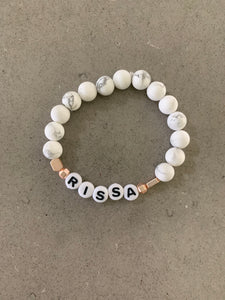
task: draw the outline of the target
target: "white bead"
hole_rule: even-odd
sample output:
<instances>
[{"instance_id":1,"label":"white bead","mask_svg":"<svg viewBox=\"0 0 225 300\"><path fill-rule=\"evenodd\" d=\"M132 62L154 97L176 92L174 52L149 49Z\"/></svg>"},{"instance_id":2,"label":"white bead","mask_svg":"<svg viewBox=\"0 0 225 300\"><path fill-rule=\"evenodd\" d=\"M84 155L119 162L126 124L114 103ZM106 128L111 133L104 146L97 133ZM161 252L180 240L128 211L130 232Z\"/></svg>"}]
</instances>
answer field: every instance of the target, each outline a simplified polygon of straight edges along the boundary
<instances>
[{"instance_id":1,"label":"white bead","mask_svg":"<svg viewBox=\"0 0 225 300\"><path fill-rule=\"evenodd\" d=\"M68 189L72 189L73 190L78 189L82 182L82 178L78 173L72 172L74 173L70 173L67 177L66 176L65 183Z\"/></svg>"},{"instance_id":2,"label":"white bead","mask_svg":"<svg viewBox=\"0 0 225 300\"><path fill-rule=\"evenodd\" d=\"M190 137L188 133L186 131L182 130L178 130L178 131L173 132L170 137L170 142L173 147L182 148L183 148L187 147L190 142Z\"/></svg>"},{"instance_id":3,"label":"white bead","mask_svg":"<svg viewBox=\"0 0 225 300\"><path fill-rule=\"evenodd\" d=\"M98 203L102 203L106 201L108 198L108 189L106 187L102 186L97 186L94 190L93 194L92 196L94 200Z\"/></svg>"},{"instance_id":4,"label":"white bead","mask_svg":"<svg viewBox=\"0 0 225 300\"><path fill-rule=\"evenodd\" d=\"M187 123L187 119L185 115L181 112L175 112L171 114L170 114L167 119L167 124L170 129L175 130L179 130L183 129L186 125Z\"/></svg>"},{"instance_id":5,"label":"white bead","mask_svg":"<svg viewBox=\"0 0 225 300\"><path fill-rule=\"evenodd\" d=\"M92 196L94 189L94 185L90 182L86 182L88 181L84 182L79 186L78 191L79 195L83 198L90 198Z\"/></svg>"},{"instance_id":6,"label":"white bead","mask_svg":"<svg viewBox=\"0 0 225 300\"><path fill-rule=\"evenodd\" d=\"M166 88L164 84L161 82L155 81L151 83L147 89L147 94L148 98L154 101L158 101L162 99L165 96L166 92Z\"/></svg>"},{"instance_id":7,"label":"white bead","mask_svg":"<svg viewBox=\"0 0 225 300\"><path fill-rule=\"evenodd\" d=\"M179 166L183 164L185 160L185 155L184 151L178 148L173 147L173 148L168 149L165 155L165 160L171 165L175 167Z\"/></svg>"},{"instance_id":8,"label":"white bead","mask_svg":"<svg viewBox=\"0 0 225 300\"><path fill-rule=\"evenodd\" d=\"M178 107L178 103L177 99L173 96L169 95L166 95L166 96L162 98L159 102L159 109L162 113L167 114L167 115L172 113L176 111Z\"/></svg>"},{"instance_id":9,"label":"white bead","mask_svg":"<svg viewBox=\"0 0 225 300\"><path fill-rule=\"evenodd\" d=\"M72 111L78 110L80 107L82 102L80 97L79 94L73 91L70 91L65 94L64 95L62 99L62 103L69 109Z\"/></svg>"},{"instance_id":10,"label":"white bead","mask_svg":"<svg viewBox=\"0 0 225 300\"><path fill-rule=\"evenodd\" d=\"M132 79L132 83L133 87L137 89L138 90L142 90L146 89L149 85L151 81L151 77L149 73L147 71L143 70L137 70L133 75Z\"/></svg>"},{"instance_id":11,"label":"white bead","mask_svg":"<svg viewBox=\"0 0 225 300\"><path fill-rule=\"evenodd\" d=\"M64 127L59 123L55 122L51 122L46 125L44 130L46 138L50 140L57 141L63 138L63 137L65 133Z\"/></svg>"},{"instance_id":12,"label":"white bead","mask_svg":"<svg viewBox=\"0 0 225 300\"><path fill-rule=\"evenodd\" d=\"M119 200L123 197L124 191L123 193L123 188L120 184L114 183L115 184L111 184L108 189L110 199L115 200Z\"/></svg>"},{"instance_id":13,"label":"white bead","mask_svg":"<svg viewBox=\"0 0 225 300\"><path fill-rule=\"evenodd\" d=\"M124 189L124 198L129 201L132 201L138 198L139 193L137 188L136 186L132 184L129 184L125 186Z\"/></svg>"},{"instance_id":14,"label":"white bead","mask_svg":"<svg viewBox=\"0 0 225 300\"><path fill-rule=\"evenodd\" d=\"M51 159L59 158L62 155L63 149L60 143L56 141L49 141L45 143L43 147L43 153L46 158Z\"/></svg>"},{"instance_id":15,"label":"white bead","mask_svg":"<svg viewBox=\"0 0 225 300\"><path fill-rule=\"evenodd\" d=\"M108 76L103 76L99 78L96 83L96 86L98 93L104 96L107 96L112 94L114 90L114 83L112 79Z\"/></svg>"},{"instance_id":16,"label":"white bead","mask_svg":"<svg viewBox=\"0 0 225 300\"><path fill-rule=\"evenodd\" d=\"M113 80L116 87L117 88L121 90L127 89L130 86L131 82L131 75L128 71L124 70L119 70L115 72L113 76Z\"/></svg>"},{"instance_id":17,"label":"white bead","mask_svg":"<svg viewBox=\"0 0 225 300\"><path fill-rule=\"evenodd\" d=\"M96 98L97 94L97 90L95 85L91 82L87 81L80 84L78 88L78 93L82 100L87 102L92 101Z\"/></svg>"},{"instance_id":18,"label":"white bead","mask_svg":"<svg viewBox=\"0 0 225 300\"><path fill-rule=\"evenodd\" d=\"M155 175L159 180L163 182L167 182L173 179L175 172L174 167L167 163L160 163L155 169Z\"/></svg>"},{"instance_id":19,"label":"white bead","mask_svg":"<svg viewBox=\"0 0 225 300\"><path fill-rule=\"evenodd\" d=\"M52 120L61 124L63 124L67 122L70 118L70 112L65 106L60 104L61 105L57 105L52 108L51 112L51 116Z\"/></svg>"}]
</instances>

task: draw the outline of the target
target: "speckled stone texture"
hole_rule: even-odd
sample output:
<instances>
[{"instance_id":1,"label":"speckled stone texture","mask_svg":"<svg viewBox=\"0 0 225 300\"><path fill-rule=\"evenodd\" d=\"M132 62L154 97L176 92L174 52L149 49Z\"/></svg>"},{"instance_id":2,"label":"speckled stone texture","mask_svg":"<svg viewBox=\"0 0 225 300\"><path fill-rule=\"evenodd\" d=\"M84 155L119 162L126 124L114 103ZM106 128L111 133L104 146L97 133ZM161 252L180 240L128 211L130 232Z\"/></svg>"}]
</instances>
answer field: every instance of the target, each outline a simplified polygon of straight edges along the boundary
<instances>
[{"instance_id":1,"label":"speckled stone texture","mask_svg":"<svg viewBox=\"0 0 225 300\"><path fill-rule=\"evenodd\" d=\"M52 0L28 1L10 1L2 0L0 14L1 45L0 50L1 79L0 84L1 122L0 145L1 169L0 192L0 300L7 300L115 300L207 300L225 300L225 172L224 149L225 131L224 106L225 66L223 53L224 39L224 1L192 0L182 1L104 1L100 0L78 1L58 1ZM66 91L76 90L82 81L95 81L102 75L112 76L117 69L126 69L133 72L142 69L149 71L153 80L165 82L168 92L179 100L179 108L188 118L187 130L191 136L191 144L185 149L186 159L185 164L176 169L176 176L171 182L158 184L150 191L133 202L125 201L108 201L104 204L97 204L94 200L78 198L77 192L67 189L62 179L52 171L48 160L42 156L42 147L45 142L44 127L51 120L49 114L52 107L60 102ZM156 103L147 99L145 92L136 90L131 87L125 91L116 91L108 98L99 95L92 103L83 103L79 110L72 113L70 121L65 126L66 133L62 143L64 149L63 160L64 166L97 185L107 186L115 182L122 184L144 182L152 178L155 166L162 161L169 146L170 131L166 124L166 116L159 112Z\"/></svg>"}]
</instances>

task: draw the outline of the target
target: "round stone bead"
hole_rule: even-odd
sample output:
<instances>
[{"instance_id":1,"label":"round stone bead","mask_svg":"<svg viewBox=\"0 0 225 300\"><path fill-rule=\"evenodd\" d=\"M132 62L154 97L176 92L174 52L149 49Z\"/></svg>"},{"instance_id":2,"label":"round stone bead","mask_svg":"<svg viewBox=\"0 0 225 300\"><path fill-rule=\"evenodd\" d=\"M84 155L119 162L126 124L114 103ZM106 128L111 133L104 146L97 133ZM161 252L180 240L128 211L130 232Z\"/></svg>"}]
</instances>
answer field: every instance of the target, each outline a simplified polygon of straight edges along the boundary
<instances>
[{"instance_id":1,"label":"round stone bead","mask_svg":"<svg viewBox=\"0 0 225 300\"><path fill-rule=\"evenodd\" d=\"M178 107L178 103L177 99L173 96L169 95L164 96L159 102L159 109L163 114L167 114L168 115L176 111Z\"/></svg>"},{"instance_id":2,"label":"round stone bead","mask_svg":"<svg viewBox=\"0 0 225 300\"><path fill-rule=\"evenodd\" d=\"M63 149L60 143L56 141L49 141L45 143L43 147L43 153L46 158L51 159L59 158L62 155Z\"/></svg>"},{"instance_id":3,"label":"round stone bead","mask_svg":"<svg viewBox=\"0 0 225 300\"><path fill-rule=\"evenodd\" d=\"M125 186L124 189L124 198L129 201L132 201L138 198L139 193L137 188L136 186L132 184L129 184Z\"/></svg>"},{"instance_id":4,"label":"round stone bead","mask_svg":"<svg viewBox=\"0 0 225 300\"><path fill-rule=\"evenodd\" d=\"M112 94L114 90L114 83L112 79L108 76L103 76L99 78L96 83L96 86L98 93L104 96L107 96Z\"/></svg>"},{"instance_id":5,"label":"round stone bead","mask_svg":"<svg viewBox=\"0 0 225 300\"><path fill-rule=\"evenodd\" d=\"M187 147L190 142L190 137L188 133L186 131L182 130L178 130L178 131L173 132L170 137L170 142L173 147L182 148L183 148Z\"/></svg>"},{"instance_id":6,"label":"round stone bead","mask_svg":"<svg viewBox=\"0 0 225 300\"><path fill-rule=\"evenodd\" d=\"M94 185L90 182L86 182L88 181L84 182L79 186L78 191L79 195L83 198L90 198L92 196L94 189Z\"/></svg>"},{"instance_id":7,"label":"round stone bead","mask_svg":"<svg viewBox=\"0 0 225 300\"><path fill-rule=\"evenodd\" d=\"M130 86L131 82L131 75L128 71L124 70L119 70L115 72L113 76L113 80L116 87L117 88L121 90L127 89Z\"/></svg>"},{"instance_id":8,"label":"round stone bead","mask_svg":"<svg viewBox=\"0 0 225 300\"><path fill-rule=\"evenodd\" d=\"M110 185L108 189L110 199L115 200L120 200L123 196L124 192L123 191L123 187L119 184L115 183L111 185Z\"/></svg>"},{"instance_id":9,"label":"round stone bead","mask_svg":"<svg viewBox=\"0 0 225 300\"><path fill-rule=\"evenodd\" d=\"M102 186L97 186L94 190L93 194L92 196L94 200L98 203L104 203L108 198L108 189L106 187Z\"/></svg>"},{"instance_id":10,"label":"round stone bead","mask_svg":"<svg viewBox=\"0 0 225 300\"><path fill-rule=\"evenodd\" d=\"M184 151L178 148L173 147L173 148L168 149L165 155L165 160L171 165L175 167L179 166L183 164L185 160L185 155Z\"/></svg>"},{"instance_id":11,"label":"round stone bead","mask_svg":"<svg viewBox=\"0 0 225 300\"><path fill-rule=\"evenodd\" d=\"M170 129L175 130L179 130L183 129L186 125L187 123L187 119L185 115L181 112L175 112L171 114L170 114L167 119L167 124Z\"/></svg>"},{"instance_id":12,"label":"round stone bead","mask_svg":"<svg viewBox=\"0 0 225 300\"><path fill-rule=\"evenodd\" d=\"M163 182L167 182L173 179L175 172L174 167L167 163L160 163L155 169L155 175L159 180Z\"/></svg>"},{"instance_id":13,"label":"round stone bead","mask_svg":"<svg viewBox=\"0 0 225 300\"><path fill-rule=\"evenodd\" d=\"M97 94L97 90L95 85L91 82L87 81L80 84L78 88L78 93L82 100L87 102L92 101L96 98Z\"/></svg>"},{"instance_id":14,"label":"round stone bead","mask_svg":"<svg viewBox=\"0 0 225 300\"><path fill-rule=\"evenodd\" d=\"M57 141L63 138L63 137L65 133L64 127L59 123L55 122L51 122L47 124L44 131L45 133L46 138L50 140Z\"/></svg>"},{"instance_id":15,"label":"round stone bead","mask_svg":"<svg viewBox=\"0 0 225 300\"><path fill-rule=\"evenodd\" d=\"M132 79L132 83L133 87L137 89L138 90L142 90L146 89L149 85L151 81L151 77L149 73L147 71L143 70L137 70L133 75Z\"/></svg>"},{"instance_id":16,"label":"round stone bead","mask_svg":"<svg viewBox=\"0 0 225 300\"><path fill-rule=\"evenodd\" d=\"M70 91L65 94L64 95L62 99L62 103L69 109L72 111L78 110L80 108L81 104L81 102L82 102L80 97L79 94L73 91Z\"/></svg>"},{"instance_id":17,"label":"round stone bead","mask_svg":"<svg viewBox=\"0 0 225 300\"><path fill-rule=\"evenodd\" d=\"M166 88L164 84L161 82L155 81L151 83L147 89L147 94L148 98L154 101L158 101L162 99L165 96L166 92Z\"/></svg>"},{"instance_id":18,"label":"round stone bead","mask_svg":"<svg viewBox=\"0 0 225 300\"><path fill-rule=\"evenodd\" d=\"M67 177L66 176L65 183L68 189L72 189L73 190L78 189L82 182L82 178L78 173L72 172L74 173L70 173Z\"/></svg>"},{"instance_id":19,"label":"round stone bead","mask_svg":"<svg viewBox=\"0 0 225 300\"><path fill-rule=\"evenodd\" d=\"M52 108L51 112L51 116L52 120L61 124L63 124L67 122L70 118L70 112L65 106L60 104L61 105L57 105Z\"/></svg>"}]
</instances>

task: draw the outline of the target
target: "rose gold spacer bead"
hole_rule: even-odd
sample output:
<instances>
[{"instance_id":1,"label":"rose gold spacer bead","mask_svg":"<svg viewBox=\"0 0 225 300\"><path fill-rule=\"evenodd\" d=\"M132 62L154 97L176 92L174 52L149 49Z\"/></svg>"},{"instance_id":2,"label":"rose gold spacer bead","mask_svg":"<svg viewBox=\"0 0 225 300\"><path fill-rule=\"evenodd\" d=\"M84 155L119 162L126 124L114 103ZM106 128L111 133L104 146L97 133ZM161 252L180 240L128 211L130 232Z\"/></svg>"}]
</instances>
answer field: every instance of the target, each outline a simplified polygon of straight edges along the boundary
<instances>
[{"instance_id":1,"label":"rose gold spacer bead","mask_svg":"<svg viewBox=\"0 0 225 300\"><path fill-rule=\"evenodd\" d=\"M50 162L51 168L52 166L52 170L58 172L63 168L63 164L61 160L58 158L54 159L53 158Z\"/></svg>"},{"instance_id":2,"label":"rose gold spacer bead","mask_svg":"<svg viewBox=\"0 0 225 300\"><path fill-rule=\"evenodd\" d=\"M141 183L137 185L137 188L140 194L141 192L143 194L147 192L148 188L146 184Z\"/></svg>"},{"instance_id":3,"label":"rose gold spacer bead","mask_svg":"<svg viewBox=\"0 0 225 300\"><path fill-rule=\"evenodd\" d=\"M70 173L70 171L66 168L62 168L59 172L59 174L60 178L65 179Z\"/></svg>"},{"instance_id":4,"label":"rose gold spacer bead","mask_svg":"<svg viewBox=\"0 0 225 300\"><path fill-rule=\"evenodd\" d=\"M155 178L146 183L147 188L150 188L159 183L161 181L157 178Z\"/></svg>"}]
</instances>

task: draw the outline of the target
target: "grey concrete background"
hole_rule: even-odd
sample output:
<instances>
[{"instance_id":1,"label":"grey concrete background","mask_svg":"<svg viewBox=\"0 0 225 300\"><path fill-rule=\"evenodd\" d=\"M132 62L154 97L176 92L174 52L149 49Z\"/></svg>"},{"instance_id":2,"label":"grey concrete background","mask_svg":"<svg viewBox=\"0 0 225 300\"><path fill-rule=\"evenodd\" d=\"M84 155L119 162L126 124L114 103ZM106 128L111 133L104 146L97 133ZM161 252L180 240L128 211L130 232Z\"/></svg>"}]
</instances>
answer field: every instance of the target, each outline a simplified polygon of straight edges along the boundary
<instances>
[{"instance_id":1,"label":"grey concrete background","mask_svg":"<svg viewBox=\"0 0 225 300\"><path fill-rule=\"evenodd\" d=\"M1 114L0 155L1 159L0 260L0 299L35 299L58 300L87 299L182 299L225 300L225 179L224 156L225 127L224 116L224 15L225 1L190 0L186 1L43 1L11 1L1 0L0 20L1 40ZM186 150L186 163L177 169L175 179L167 184L160 184L132 204L124 200L117 203L108 202L101 206L90 200L82 200L74 193L66 189L62 180L52 172L48 161L42 155L42 146L45 141L43 129L50 119L49 114L51 107L59 103L63 94L69 90L77 89L79 83L85 80L95 81L103 74L111 75L120 67L133 71L144 68L149 71L154 79L165 82L168 91L178 98L180 105L179 109L187 115L189 121L187 129L191 136L191 144ZM117 92L107 99L99 96L93 103L85 104L72 117L66 128L66 136L63 141L64 153L63 158L64 164L95 184L108 185L113 182L126 183L138 183L152 178L155 166L160 162L169 146L169 130L166 125L166 117L159 113L156 103L147 100L144 92L138 92L131 88L127 91Z\"/></svg>"}]
</instances>

